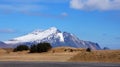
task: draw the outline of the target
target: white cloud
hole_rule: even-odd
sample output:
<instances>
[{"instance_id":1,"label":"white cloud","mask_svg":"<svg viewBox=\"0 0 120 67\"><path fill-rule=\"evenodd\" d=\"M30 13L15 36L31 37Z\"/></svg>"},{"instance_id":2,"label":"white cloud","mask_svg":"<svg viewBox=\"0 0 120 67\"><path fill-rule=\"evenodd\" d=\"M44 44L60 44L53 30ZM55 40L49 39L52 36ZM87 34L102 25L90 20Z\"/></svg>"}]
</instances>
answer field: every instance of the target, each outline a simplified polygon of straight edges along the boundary
<instances>
[{"instance_id":1,"label":"white cloud","mask_svg":"<svg viewBox=\"0 0 120 67\"><path fill-rule=\"evenodd\" d=\"M0 33L14 33L15 31L16 30L10 29L0 29Z\"/></svg>"},{"instance_id":2,"label":"white cloud","mask_svg":"<svg viewBox=\"0 0 120 67\"><path fill-rule=\"evenodd\" d=\"M120 0L71 0L70 3L70 7L75 9L84 10L104 10L102 11L107 10L120 10Z\"/></svg>"}]
</instances>

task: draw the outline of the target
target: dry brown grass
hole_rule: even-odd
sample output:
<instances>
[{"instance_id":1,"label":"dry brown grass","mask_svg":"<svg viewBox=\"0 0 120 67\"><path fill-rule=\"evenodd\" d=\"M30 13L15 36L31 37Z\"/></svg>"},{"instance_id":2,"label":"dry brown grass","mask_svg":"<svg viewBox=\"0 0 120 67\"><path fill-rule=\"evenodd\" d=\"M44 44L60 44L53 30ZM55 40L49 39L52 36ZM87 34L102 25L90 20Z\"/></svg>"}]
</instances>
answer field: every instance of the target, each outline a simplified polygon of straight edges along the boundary
<instances>
[{"instance_id":1,"label":"dry brown grass","mask_svg":"<svg viewBox=\"0 0 120 67\"><path fill-rule=\"evenodd\" d=\"M58 52L56 53L65 52L82 52L86 51L86 49L80 48L67 47L56 47L58 48L54 48L49 51L50 52L54 52L52 53L56 52L54 53Z\"/></svg>"},{"instance_id":2,"label":"dry brown grass","mask_svg":"<svg viewBox=\"0 0 120 67\"><path fill-rule=\"evenodd\" d=\"M7 51L1 48L0 49L0 55L7 52Z\"/></svg>"},{"instance_id":3,"label":"dry brown grass","mask_svg":"<svg viewBox=\"0 0 120 67\"><path fill-rule=\"evenodd\" d=\"M45 53L29 53L29 51L23 51L21 52L16 52L4 53L0 54L0 61L52 61L56 62L54 61L60 62L64 62L71 58L72 57L78 53L66 52L54 52L54 53L50 51ZM62 49L60 50L59 48L58 50L62 51ZM57 50L57 48L54 49Z\"/></svg>"},{"instance_id":4,"label":"dry brown grass","mask_svg":"<svg viewBox=\"0 0 120 67\"><path fill-rule=\"evenodd\" d=\"M76 55L67 61L81 62L120 62L120 50L99 50L99 51L85 52L80 52Z\"/></svg>"},{"instance_id":5,"label":"dry brown grass","mask_svg":"<svg viewBox=\"0 0 120 67\"><path fill-rule=\"evenodd\" d=\"M59 48L54 48L49 51L50 52L42 53L29 53L29 51L15 52L11 52L14 50L12 49L0 49L0 61L51 61L56 62L54 61L59 62L69 62L67 61L74 62L120 62L120 50L103 50L88 52L87 53L85 49L78 48L80 49L68 47L57 47Z\"/></svg>"},{"instance_id":6,"label":"dry brown grass","mask_svg":"<svg viewBox=\"0 0 120 67\"><path fill-rule=\"evenodd\" d=\"M37 54L39 53L30 54L16 53L12 53L8 55L8 54L1 55L0 57L0 61L62 61L60 62L68 60L69 58L73 56L73 54L67 53L53 53L55 54L51 53L43 53Z\"/></svg>"}]
</instances>

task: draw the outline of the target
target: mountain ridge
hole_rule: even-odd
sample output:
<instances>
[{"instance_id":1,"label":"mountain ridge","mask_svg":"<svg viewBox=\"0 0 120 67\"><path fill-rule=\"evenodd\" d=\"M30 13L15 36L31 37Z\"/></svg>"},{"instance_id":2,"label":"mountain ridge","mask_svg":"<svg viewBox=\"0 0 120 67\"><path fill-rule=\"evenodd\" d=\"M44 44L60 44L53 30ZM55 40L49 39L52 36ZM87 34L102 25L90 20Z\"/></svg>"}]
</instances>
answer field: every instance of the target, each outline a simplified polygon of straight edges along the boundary
<instances>
[{"instance_id":1,"label":"mountain ridge","mask_svg":"<svg viewBox=\"0 0 120 67\"><path fill-rule=\"evenodd\" d=\"M67 32L62 32L55 27L52 27L46 30L36 30L26 35L11 39L12 40L4 41L4 43L5 43L12 46L13 47L18 46L16 45L24 44L29 46L33 44L36 44L42 42L47 42L51 43L52 47L68 46L70 47L81 48L89 48L97 50L101 49L99 45L96 43L89 41L80 40L79 38L72 34Z\"/></svg>"}]
</instances>

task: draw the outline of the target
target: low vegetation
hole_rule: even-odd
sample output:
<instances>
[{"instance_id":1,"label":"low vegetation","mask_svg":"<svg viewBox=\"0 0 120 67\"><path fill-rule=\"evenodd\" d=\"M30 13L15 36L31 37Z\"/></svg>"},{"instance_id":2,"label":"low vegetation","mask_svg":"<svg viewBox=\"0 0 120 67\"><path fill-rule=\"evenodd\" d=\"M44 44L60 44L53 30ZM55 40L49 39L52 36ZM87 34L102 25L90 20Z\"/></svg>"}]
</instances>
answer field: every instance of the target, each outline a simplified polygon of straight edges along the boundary
<instances>
[{"instance_id":1,"label":"low vegetation","mask_svg":"<svg viewBox=\"0 0 120 67\"><path fill-rule=\"evenodd\" d=\"M65 53L69 52L67 53L71 52L69 53L78 52L85 52L87 50L83 48L79 48L69 47L55 47L57 48L52 48L50 52L57 53L62 53L67 52Z\"/></svg>"},{"instance_id":2,"label":"low vegetation","mask_svg":"<svg viewBox=\"0 0 120 67\"><path fill-rule=\"evenodd\" d=\"M91 52L91 48L87 48L86 50L87 52Z\"/></svg>"},{"instance_id":3,"label":"low vegetation","mask_svg":"<svg viewBox=\"0 0 120 67\"><path fill-rule=\"evenodd\" d=\"M12 51L16 52L18 51L22 51L29 50L30 52L31 53L39 53L46 52L52 48L53 47L49 44L51 43L39 43L35 45L31 45L30 48L26 45L20 45L13 49L15 50Z\"/></svg>"},{"instance_id":4,"label":"low vegetation","mask_svg":"<svg viewBox=\"0 0 120 67\"><path fill-rule=\"evenodd\" d=\"M30 49L30 53L39 53L46 52L52 48L53 47L49 44L51 43L40 43L36 45L31 45Z\"/></svg>"},{"instance_id":5,"label":"low vegetation","mask_svg":"<svg viewBox=\"0 0 120 67\"><path fill-rule=\"evenodd\" d=\"M15 52L20 51L29 50L29 47L26 45L20 45L16 47L16 49L15 47L13 51Z\"/></svg>"}]
</instances>

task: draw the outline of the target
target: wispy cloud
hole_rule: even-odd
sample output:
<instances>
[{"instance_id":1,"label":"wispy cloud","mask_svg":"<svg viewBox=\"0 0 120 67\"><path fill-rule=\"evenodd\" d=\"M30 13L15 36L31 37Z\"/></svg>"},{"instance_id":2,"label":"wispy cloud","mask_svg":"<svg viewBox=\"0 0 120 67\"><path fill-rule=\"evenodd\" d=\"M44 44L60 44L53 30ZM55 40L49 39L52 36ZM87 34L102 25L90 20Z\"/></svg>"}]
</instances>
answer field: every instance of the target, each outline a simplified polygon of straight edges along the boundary
<instances>
[{"instance_id":1,"label":"wispy cloud","mask_svg":"<svg viewBox=\"0 0 120 67\"><path fill-rule=\"evenodd\" d=\"M57 18L62 19L68 16L69 15L65 12L57 14L44 13L36 12L31 12L25 11L21 13L31 16L40 16L50 18Z\"/></svg>"},{"instance_id":2,"label":"wispy cloud","mask_svg":"<svg viewBox=\"0 0 120 67\"><path fill-rule=\"evenodd\" d=\"M62 15L61 16L65 17L68 16L68 13L64 12L60 14Z\"/></svg>"},{"instance_id":3,"label":"wispy cloud","mask_svg":"<svg viewBox=\"0 0 120 67\"><path fill-rule=\"evenodd\" d=\"M16 30L10 29L0 29L0 33L14 33L15 31Z\"/></svg>"},{"instance_id":4,"label":"wispy cloud","mask_svg":"<svg viewBox=\"0 0 120 67\"><path fill-rule=\"evenodd\" d=\"M100 10L104 11L109 10L120 10L120 0L71 0L70 3L70 7L75 9L82 10Z\"/></svg>"},{"instance_id":5,"label":"wispy cloud","mask_svg":"<svg viewBox=\"0 0 120 67\"><path fill-rule=\"evenodd\" d=\"M70 1L68 0L0 0L0 9L31 9L29 8L34 9L36 8L33 7L38 7L36 9L39 10L41 6L45 5L43 6L49 6L46 4L50 4L48 5L55 3L65 3Z\"/></svg>"},{"instance_id":6,"label":"wispy cloud","mask_svg":"<svg viewBox=\"0 0 120 67\"><path fill-rule=\"evenodd\" d=\"M37 2L46 3L64 3L70 1L68 0L1 0L1 2L14 3L39 3Z\"/></svg>"},{"instance_id":7,"label":"wispy cloud","mask_svg":"<svg viewBox=\"0 0 120 67\"><path fill-rule=\"evenodd\" d=\"M41 9L42 9L43 6L37 5L28 5L30 4L26 5L12 5L0 4L0 9L4 10L13 11L37 11Z\"/></svg>"},{"instance_id":8,"label":"wispy cloud","mask_svg":"<svg viewBox=\"0 0 120 67\"><path fill-rule=\"evenodd\" d=\"M60 13L59 13L56 15L53 14L49 12L50 13L42 13L42 11L49 10L50 8L50 4L65 3L70 1L68 0L0 0L0 10L4 11L2 12L6 14L8 13L12 13L17 12L32 16L38 16L49 17L60 18L68 16L67 15L67 13L66 12ZM53 10L54 12L54 9Z\"/></svg>"},{"instance_id":9,"label":"wispy cloud","mask_svg":"<svg viewBox=\"0 0 120 67\"><path fill-rule=\"evenodd\" d=\"M0 10L7 11L5 10L10 11L14 11L12 12L17 11L24 11L22 10L27 11L41 11L39 10L46 8L41 4L36 4L42 1L40 0L0 0Z\"/></svg>"}]
</instances>

